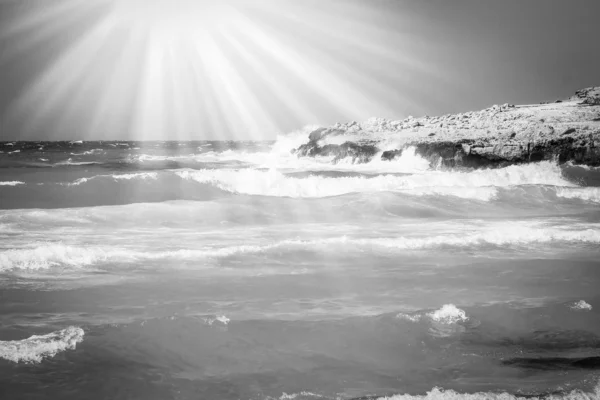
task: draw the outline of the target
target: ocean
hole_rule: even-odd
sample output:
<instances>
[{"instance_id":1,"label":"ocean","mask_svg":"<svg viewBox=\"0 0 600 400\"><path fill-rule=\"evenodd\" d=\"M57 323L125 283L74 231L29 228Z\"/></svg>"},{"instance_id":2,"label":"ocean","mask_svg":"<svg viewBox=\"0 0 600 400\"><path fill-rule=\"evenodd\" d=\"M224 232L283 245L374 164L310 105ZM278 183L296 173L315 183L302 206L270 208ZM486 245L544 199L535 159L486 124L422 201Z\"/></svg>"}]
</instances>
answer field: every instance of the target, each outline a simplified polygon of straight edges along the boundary
<instances>
[{"instance_id":1,"label":"ocean","mask_svg":"<svg viewBox=\"0 0 600 400\"><path fill-rule=\"evenodd\" d=\"M538 398L579 400L600 399L600 169L548 161L491 169L440 170L408 149L399 159L358 164L321 158L298 158L290 151L308 139L304 131L265 142L0 142L0 399L297 399L441 399L464 400Z\"/></svg>"}]
</instances>

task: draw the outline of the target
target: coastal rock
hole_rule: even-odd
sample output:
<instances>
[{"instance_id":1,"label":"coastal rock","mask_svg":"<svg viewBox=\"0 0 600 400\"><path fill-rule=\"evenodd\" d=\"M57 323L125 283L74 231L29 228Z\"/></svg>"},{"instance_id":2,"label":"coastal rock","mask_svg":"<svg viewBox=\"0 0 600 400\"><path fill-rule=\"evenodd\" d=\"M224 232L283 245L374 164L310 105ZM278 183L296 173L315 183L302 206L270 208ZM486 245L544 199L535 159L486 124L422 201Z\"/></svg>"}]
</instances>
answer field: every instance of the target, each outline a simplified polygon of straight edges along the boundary
<instances>
[{"instance_id":1,"label":"coastal rock","mask_svg":"<svg viewBox=\"0 0 600 400\"><path fill-rule=\"evenodd\" d=\"M384 151L381 156L381 159L389 161L398 158L402 155L403 151L403 149L395 149L397 150L392 150Z\"/></svg>"},{"instance_id":2,"label":"coastal rock","mask_svg":"<svg viewBox=\"0 0 600 400\"><path fill-rule=\"evenodd\" d=\"M581 100L581 104L590 105L594 106L595 105L600 105L600 87L588 87L590 88L581 89L576 92L575 96L571 97L570 100Z\"/></svg>"},{"instance_id":3,"label":"coastal rock","mask_svg":"<svg viewBox=\"0 0 600 400\"><path fill-rule=\"evenodd\" d=\"M353 163L362 163L369 162L378 151L377 147L373 145L362 145L351 142L346 142L340 145L334 144L327 144L323 146L320 146L313 141L308 141L310 142L297 148L296 154L300 156L309 156L313 157L317 156L326 157L333 157L333 162L336 163L343 159L348 159Z\"/></svg>"},{"instance_id":4,"label":"coastal rock","mask_svg":"<svg viewBox=\"0 0 600 400\"><path fill-rule=\"evenodd\" d=\"M320 128L310 133L309 142L296 149L297 156L332 156L334 163L346 158L355 163L369 162L376 154L381 153L381 159L390 161L400 157L406 147L415 147L415 153L428 160L434 168L458 168L502 167L513 164L550 160L595 166L600 165L600 87L592 87L576 91L575 95L559 103L548 103L529 105L515 105L509 104L497 105L478 111L434 117L415 118L411 116L402 120L395 121L373 118L362 123L352 122L345 124L339 123L329 128Z\"/></svg>"}]
</instances>

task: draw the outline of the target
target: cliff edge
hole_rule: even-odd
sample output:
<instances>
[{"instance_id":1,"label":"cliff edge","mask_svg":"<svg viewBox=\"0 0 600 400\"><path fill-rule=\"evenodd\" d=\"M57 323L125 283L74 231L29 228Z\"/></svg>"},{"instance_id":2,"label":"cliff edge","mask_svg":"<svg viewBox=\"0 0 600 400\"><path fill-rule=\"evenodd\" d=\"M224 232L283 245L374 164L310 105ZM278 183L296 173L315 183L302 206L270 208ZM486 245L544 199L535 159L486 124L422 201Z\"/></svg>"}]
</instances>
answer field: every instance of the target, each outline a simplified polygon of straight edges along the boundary
<instances>
[{"instance_id":1,"label":"cliff edge","mask_svg":"<svg viewBox=\"0 0 600 400\"><path fill-rule=\"evenodd\" d=\"M513 164L555 159L561 163L569 161L575 164L600 165L600 86L578 90L575 95L561 101L528 105L496 105L482 110L434 117L407 118L402 120L371 119L363 123L352 122L314 130L310 133L308 142L293 151L299 156L320 156L331 157L334 163L346 158L355 163L370 162L375 156L388 161L400 156L406 147L414 147L416 153L430 161L432 165L443 168L464 167L500 167Z\"/></svg>"}]
</instances>

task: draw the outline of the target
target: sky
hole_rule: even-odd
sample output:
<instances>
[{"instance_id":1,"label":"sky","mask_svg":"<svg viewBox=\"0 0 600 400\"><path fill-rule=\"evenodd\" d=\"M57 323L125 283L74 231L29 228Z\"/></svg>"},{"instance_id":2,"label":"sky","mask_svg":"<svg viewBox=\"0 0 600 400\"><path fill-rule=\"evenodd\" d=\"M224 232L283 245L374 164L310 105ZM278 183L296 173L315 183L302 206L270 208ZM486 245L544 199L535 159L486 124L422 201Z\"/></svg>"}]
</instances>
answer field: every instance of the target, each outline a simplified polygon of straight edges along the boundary
<instances>
[{"instance_id":1,"label":"sky","mask_svg":"<svg viewBox=\"0 0 600 400\"><path fill-rule=\"evenodd\" d=\"M600 6L599 0L301 0L0 0L0 140L269 140L307 125L329 126L337 122L362 121L374 116L398 120L409 116L436 115L480 109L497 103L529 104L569 97L576 89L600 85L600 45L598 41Z\"/></svg>"}]
</instances>

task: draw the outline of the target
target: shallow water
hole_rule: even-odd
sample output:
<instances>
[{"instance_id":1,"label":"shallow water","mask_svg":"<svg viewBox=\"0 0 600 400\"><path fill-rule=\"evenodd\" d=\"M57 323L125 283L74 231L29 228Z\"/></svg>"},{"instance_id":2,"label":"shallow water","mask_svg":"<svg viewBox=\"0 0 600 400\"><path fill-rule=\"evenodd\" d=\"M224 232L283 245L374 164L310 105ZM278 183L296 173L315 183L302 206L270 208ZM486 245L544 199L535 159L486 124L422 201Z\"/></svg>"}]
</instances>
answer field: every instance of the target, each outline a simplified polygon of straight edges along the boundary
<instances>
[{"instance_id":1,"label":"shallow water","mask_svg":"<svg viewBox=\"0 0 600 400\"><path fill-rule=\"evenodd\" d=\"M287 399L337 399L424 396L428 398L511 398L516 395L564 398L599 398L600 340L600 169L544 162L492 170L438 171L409 150L397 161L361 164L297 158L288 151L306 137L282 136L276 143L226 142L148 142L0 143L0 398Z\"/></svg>"}]
</instances>

